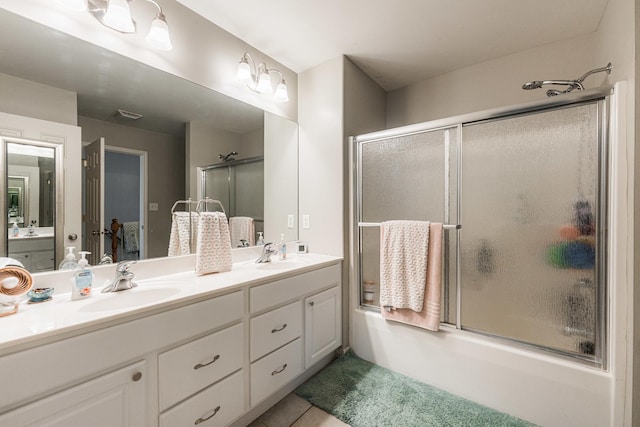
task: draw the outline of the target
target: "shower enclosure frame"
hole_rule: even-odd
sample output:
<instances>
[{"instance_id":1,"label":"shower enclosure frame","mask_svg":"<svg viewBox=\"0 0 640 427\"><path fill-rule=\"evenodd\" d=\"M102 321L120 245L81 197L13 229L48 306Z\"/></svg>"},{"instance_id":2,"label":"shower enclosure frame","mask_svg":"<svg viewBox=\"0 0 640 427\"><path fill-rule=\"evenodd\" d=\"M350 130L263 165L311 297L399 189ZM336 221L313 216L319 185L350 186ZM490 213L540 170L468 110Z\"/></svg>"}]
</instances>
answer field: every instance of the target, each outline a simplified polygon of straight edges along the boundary
<instances>
[{"instance_id":1,"label":"shower enclosure frame","mask_svg":"<svg viewBox=\"0 0 640 427\"><path fill-rule=\"evenodd\" d=\"M227 183L229 195L229 205L227 208L227 217L234 216L230 214L235 211L235 206L233 210L231 205L235 203L232 196L232 185L230 175L231 168L242 165L255 163L264 162L264 156L257 156L243 159L240 159L218 163L198 168L200 175L200 193L202 198L206 198L207 187L206 176L208 171L219 169L228 169ZM264 216L260 218L254 218L255 221L263 222Z\"/></svg>"},{"instance_id":2,"label":"shower enclosure frame","mask_svg":"<svg viewBox=\"0 0 640 427\"><path fill-rule=\"evenodd\" d=\"M362 171L359 167L362 163L362 144L398 137L456 128L457 146L456 219L462 222L462 179L463 161L462 157L463 131L465 126L575 106L582 104L594 103L597 107L597 198L595 208L597 223L596 237L597 257L594 275L599 285L596 289L595 341L596 347L593 356L570 352L463 327L461 320L461 235L464 231L464 225L450 232L456 232L455 262L456 316L455 323L441 323L441 328L449 332L470 333L479 335L525 349L542 352L605 370L607 370L609 297L608 267L609 189L609 137L610 105L613 86L580 92L529 103L477 112L361 135L349 137L350 150L351 234L350 243L352 283L356 284L352 297L357 298L354 308L378 313L379 309L362 303L363 272L362 195ZM444 264L443 312L449 305L449 274L448 267L451 263L447 260ZM448 201L445 205L445 221L449 222ZM449 185L448 173L445 179L445 186ZM445 198L449 197L450 192L445 190ZM445 258L449 249L445 244Z\"/></svg>"}]
</instances>

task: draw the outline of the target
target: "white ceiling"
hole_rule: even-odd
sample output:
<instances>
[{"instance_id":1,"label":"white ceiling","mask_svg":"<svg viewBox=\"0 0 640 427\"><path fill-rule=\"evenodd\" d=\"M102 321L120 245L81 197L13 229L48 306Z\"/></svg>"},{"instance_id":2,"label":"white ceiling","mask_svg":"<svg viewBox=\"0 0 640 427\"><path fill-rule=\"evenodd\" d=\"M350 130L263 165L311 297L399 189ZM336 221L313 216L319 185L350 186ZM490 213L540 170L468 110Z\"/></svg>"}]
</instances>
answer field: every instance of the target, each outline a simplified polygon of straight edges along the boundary
<instances>
[{"instance_id":1,"label":"white ceiling","mask_svg":"<svg viewBox=\"0 0 640 427\"><path fill-rule=\"evenodd\" d=\"M280 0L276 2L261 0L177 0L181 3L296 72L301 72L344 53L386 90L393 90L434 76L530 48L596 31L608 0L309 0Z\"/></svg>"}]
</instances>

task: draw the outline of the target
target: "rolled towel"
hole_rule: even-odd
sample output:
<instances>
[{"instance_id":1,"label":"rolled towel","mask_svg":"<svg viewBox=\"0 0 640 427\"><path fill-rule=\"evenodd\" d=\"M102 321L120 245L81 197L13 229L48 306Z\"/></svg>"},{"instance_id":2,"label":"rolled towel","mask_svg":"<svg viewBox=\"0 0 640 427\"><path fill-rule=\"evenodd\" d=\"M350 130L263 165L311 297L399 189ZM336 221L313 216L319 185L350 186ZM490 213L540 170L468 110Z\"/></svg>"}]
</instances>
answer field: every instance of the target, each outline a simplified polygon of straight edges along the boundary
<instances>
[{"instance_id":1,"label":"rolled towel","mask_svg":"<svg viewBox=\"0 0 640 427\"><path fill-rule=\"evenodd\" d=\"M225 214L221 212L202 212L199 217L197 245L196 266L196 274L201 275L210 273L230 271L232 267L232 261L230 237L228 224Z\"/></svg>"}]
</instances>

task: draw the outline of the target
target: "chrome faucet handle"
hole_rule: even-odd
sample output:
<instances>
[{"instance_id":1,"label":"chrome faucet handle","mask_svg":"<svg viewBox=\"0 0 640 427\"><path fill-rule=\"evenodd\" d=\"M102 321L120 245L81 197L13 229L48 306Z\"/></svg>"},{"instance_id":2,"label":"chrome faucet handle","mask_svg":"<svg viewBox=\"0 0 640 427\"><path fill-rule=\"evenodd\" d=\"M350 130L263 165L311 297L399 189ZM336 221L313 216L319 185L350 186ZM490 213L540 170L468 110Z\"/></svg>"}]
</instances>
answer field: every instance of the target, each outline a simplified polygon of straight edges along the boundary
<instances>
[{"instance_id":1,"label":"chrome faucet handle","mask_svg":"<svg viewBox=\"0 0 640 427\"><path fill-rule=\"evenodd\" d=\"M117 273L128 273L129 271L129 267L138 262L135 260L130 260L126 261L122 261L118 262L116 269Z\"/></svg>"},{"instance_id":2,"label":"chrome faucet handle","mask_svg":"<svg viewBox=\"0 0 640 427\"><path fill-rule=\"evenodd\" d=\"M271 261L269 257L278 251L276 249L272 249L273 243L274 242L267 242L263 247L261 256L254 262L259 263L266 263Z\"/></svg>"}]
</instances>

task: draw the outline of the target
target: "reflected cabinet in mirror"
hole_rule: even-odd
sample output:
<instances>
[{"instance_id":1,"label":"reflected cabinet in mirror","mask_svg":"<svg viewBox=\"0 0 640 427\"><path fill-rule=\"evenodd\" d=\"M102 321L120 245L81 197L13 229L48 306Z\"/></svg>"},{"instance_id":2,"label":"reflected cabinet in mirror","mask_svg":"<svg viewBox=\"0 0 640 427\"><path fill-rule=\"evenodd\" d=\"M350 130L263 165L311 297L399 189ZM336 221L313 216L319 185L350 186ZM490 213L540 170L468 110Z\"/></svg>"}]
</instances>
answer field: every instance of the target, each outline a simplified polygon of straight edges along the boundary
<instances>
[{"instance_id":1,"label":"reflected cabinet in mirror","mask_svg":"<svg viewBox=\"0 0 640 427\"><path fill-rule=\"evenodd\" d=\"M82 231L77 229L78 240L63 243L94 252L91 263L96 264L105 253L129 259L167 256L171 223L171 207L176 200L201 198L198 168L222 163L221 155L237 152L236 160L263 156L262 182L253 181L247 186L249 193L236 189L236 199L260 203L253 190L263 188L262 210L233 213L261 220L266 240L277 240L283 232L288 240L297 240L297 124L204 87L21 17L4 9L0 9L0 20L5 31L12 38L1 38L0 87L10 88L0 102L0 112L81 127L83 154L68 152L66 161L78 166L84 161L86 171L94 152L87 148L91 142L102 139L104 148L97 162L103 170L96 171L106 188L96 187L89 197L85 184L81 194L74 194L73 205L65 205L66 214L83 215ZM3 174L8 231L15 221L22 235L34 219L36 228L51 227L54 237L62 233L53 208L55 201L47 198L42 177L5 170ZM100 208L92 211L92 223L88 224L88 203L97 201ZM140 113L143 117L133 121L119 111ZM88 238L87 233L96 233L100 244ZM40 52L26 56L25 52ZM128 167L129 162L140 166Z\"/></svg>"},{"instance_id":2,"label":"reflected cabinet in mirror","mask_svg":"<svg viewBox=\"0 0 640 427\"><path fill-rule=\"evenodd\" d=\"M63 196L61 183L63 154L63 145L27 139L0 137L0 149L3 158L0 183L7 197L2 200L3 204L2 208L6 214L3 227L6 231L2 235L3 240L1 256L7 256L19 261L32 273L56 269L56 256L61 253L64 243L62 237L62 206Z\"/></svg>"}]
</instances>

